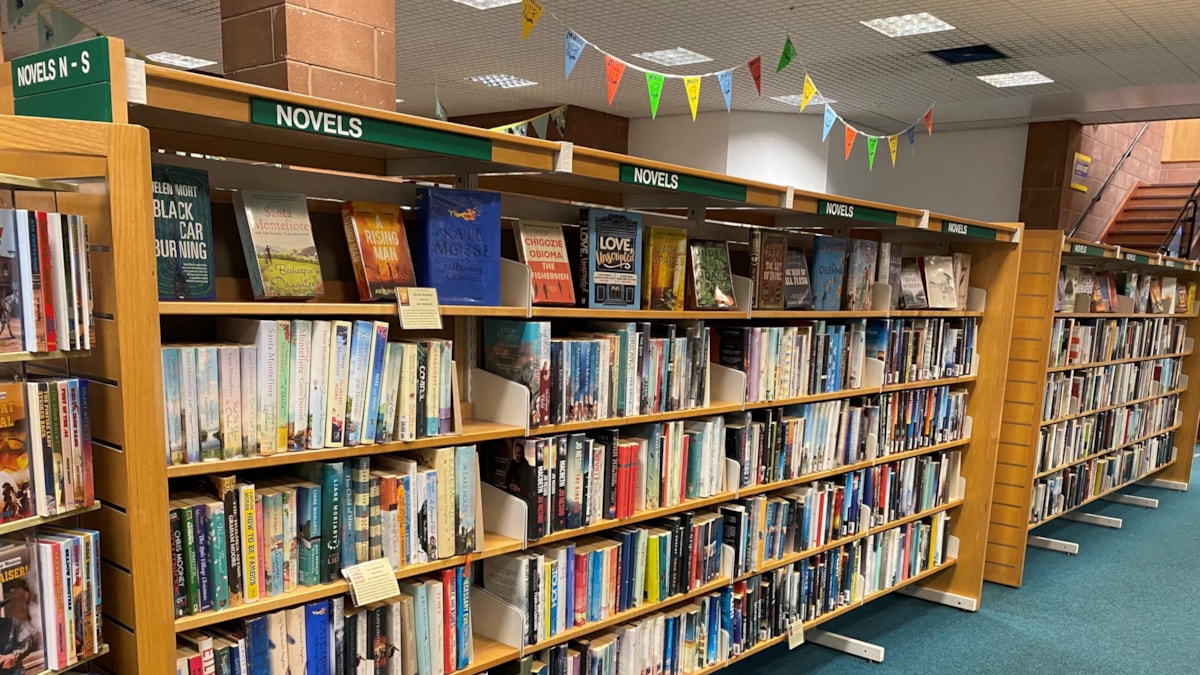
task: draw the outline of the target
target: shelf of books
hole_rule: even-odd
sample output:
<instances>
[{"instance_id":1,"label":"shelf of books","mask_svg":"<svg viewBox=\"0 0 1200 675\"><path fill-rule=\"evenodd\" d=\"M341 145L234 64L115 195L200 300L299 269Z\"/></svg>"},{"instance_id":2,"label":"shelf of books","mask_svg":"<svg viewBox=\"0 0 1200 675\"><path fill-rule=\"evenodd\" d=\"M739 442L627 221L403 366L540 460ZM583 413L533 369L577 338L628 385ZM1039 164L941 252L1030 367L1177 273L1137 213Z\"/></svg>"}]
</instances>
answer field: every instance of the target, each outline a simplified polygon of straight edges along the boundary
<instances>
[{"instance_id":1,"label":"shelf of books","mask_svg":"<svg viewBox=\"0 0 1200 675\"><path fill-rule=\"evenodd\" d=\"M1188 488L1200 397L1187 386L1197 367L1194 345L1198 335L1196 293L1200 272L1192 261L1069 239L1054 231L1026 231L1017 303L987 549L986 579L1019 587L1028 545L1071 553L1079 551L1075 543L1038 535L1037 527L1059 517L1107 527L1121 527L1121 519L1086 512L1082 507L1101 499L1151 507L1158 503L1150 498L1116 493L1135 482L1171 489Z\"/></svg>"},{"instance_id":2,"label":"shelf of books","mask_svg":"<svg viewBox=\"0 0 1200 675\"><path fill-rule=\"evenodd\" d=\"M146 103L127 108L131 125L102 127L121 142L86 175L107 175L107 190L81 190L104 237L96 261L97 345L79 363L91 370L100 510L86 515L104 534L105 582L118 588L104 605L111 672L182 672L211 661L215 672L399 672L428 675L519 669L562 675L585 663L619 672L716 670L801 628L823 645L817 625L896 590L970 611L980 600L1001 411L988 400L1004 391L1023 228L811 193L619 155L342 104L146 65ZM400 589L357 605L351 582L369 572ZM614 661L624 639L659 645L634 666Z\"/></svg>"}]
</instances>

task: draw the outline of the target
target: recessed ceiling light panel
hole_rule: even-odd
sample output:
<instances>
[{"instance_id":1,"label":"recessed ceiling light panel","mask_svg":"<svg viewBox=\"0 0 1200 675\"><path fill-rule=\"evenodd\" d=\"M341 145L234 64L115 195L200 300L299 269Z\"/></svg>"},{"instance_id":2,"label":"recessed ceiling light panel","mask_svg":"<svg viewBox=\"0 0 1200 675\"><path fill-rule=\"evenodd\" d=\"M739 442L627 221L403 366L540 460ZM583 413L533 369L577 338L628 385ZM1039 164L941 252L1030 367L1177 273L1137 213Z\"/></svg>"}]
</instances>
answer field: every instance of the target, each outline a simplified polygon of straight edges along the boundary
<instances>
[{"instance_id":1,"label":"recessed ceiling light panel","mask_svg":"<svg viewBox=\"0 0 1200 675\"><path fill-rule=\"evenodd\" d=\"M508 5L515 4L522 0L453 0L453 1L476 9L485 10Z\"/></svg>"},{"instance_id":2,"label":"recessed ceiling light panel","mask_svg":"<svg viewBox=\"0 0 1200 675\"><path fill-rule=\"evenodd\" d=\"M151 61L162 64L189 70L217 64L213 61L164 51L153 54L147 55L146 58Z\"/></svg>"},{"instance_id":3,"label":"recessed ceiling light panel","mask_svg":"<svg viewBox=\"0 0 1200 675\"><path fill-rule=\"evenodd\" d=\"M1024 71L1018 72L997 74L978 76L979 79L995 87L999 88L1034 85L1054 82L1055 81L1036 71Z\"/></svg>"},{"instance_id":4,"label":"recessed ceiling light panel","mask_svg":"<svg viewBox=\"0 0 1200 675\"><path fill-rule=\"evenodd\" d=\"M491 87L496 87L504 89L516 88L536 85L536 82L515 76L506 74L490 74L470 77L469 80Z\"/></svg>"},{"instance_id":5,"label":"recessed ceiling light panel","mask_svg":"<svg viewBox=\"0 0 1200 675\"><path fill-rule=\"evenodd\" d=\"M802 101L802 94L790 94L788 95L769 97L773 100L793 106L799 106ZM833 99L826 99L820 94L815 94L810 100L808 105L823 105L831 103L836 103L837 101Z\"/></svg>"},{"instance_id":6,"label":"recessed ceiling light panel","mask_svg":"<svg viewBox=\"0 0 1200 675\"><path fill-rule=\"evenodd\" d=\"M955 27L926 12L918 13L859 22L864 25L890 37L899 37L943 31L954 30Z\"/></svg>"},{"instance_id":7,"label":"recessed ceiling light panel","mask_svg":"<svg viewBox=\"0 0 1200 675\"><path fill-rule=\"evenodd\" d=\"M633 54L634 57L653 62L665 66L679 66L712 61L712 58L703 55L684 48L676 48Z\"/></svg>"}]
</instances>

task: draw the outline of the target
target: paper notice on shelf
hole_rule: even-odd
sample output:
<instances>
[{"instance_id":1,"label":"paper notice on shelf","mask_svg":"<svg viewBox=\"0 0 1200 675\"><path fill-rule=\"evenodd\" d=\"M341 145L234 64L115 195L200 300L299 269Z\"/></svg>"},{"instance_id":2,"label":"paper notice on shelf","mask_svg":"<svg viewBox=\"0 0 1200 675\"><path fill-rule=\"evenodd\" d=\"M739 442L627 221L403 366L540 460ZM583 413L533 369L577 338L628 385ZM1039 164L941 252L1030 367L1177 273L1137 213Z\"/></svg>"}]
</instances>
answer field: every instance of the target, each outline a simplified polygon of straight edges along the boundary
<instances>
[{"instance_id":1,"label":"paper notice on shelf","mask_svg":"<svg viewBox=\"0 0 1200 675\"><path fill-rule=\"evenodd\" d=\"M405 330L420 329L429 329L438 330L442 329L442 324L436 288L397 287L396 294L400 327Z\"/></svg>"},{"instance_id":2,"label":"paper notice on shelf","mask_svg":"<svg viewBox=\"0 0 1200 675\"><path fill-rule=\"evenodd\" d=\"M359 607L372 603L398 596L400 592L394 570L388 558L380 558L342 569L342 574L347 580L350 586L351 597L354 605Z\"/></svg>"},{"instance_id":3,"label":"paper notice on shelf","mask_svg":"<svg viewBox=\"0 0 1200 675\"><path fill-rule=\"evenodd\" d=\"M793 649L805 643L804 634L803 621L797 620L790 623L787 630L788 638L788 643L789 649Z\"/></svg>"}]
</instances>

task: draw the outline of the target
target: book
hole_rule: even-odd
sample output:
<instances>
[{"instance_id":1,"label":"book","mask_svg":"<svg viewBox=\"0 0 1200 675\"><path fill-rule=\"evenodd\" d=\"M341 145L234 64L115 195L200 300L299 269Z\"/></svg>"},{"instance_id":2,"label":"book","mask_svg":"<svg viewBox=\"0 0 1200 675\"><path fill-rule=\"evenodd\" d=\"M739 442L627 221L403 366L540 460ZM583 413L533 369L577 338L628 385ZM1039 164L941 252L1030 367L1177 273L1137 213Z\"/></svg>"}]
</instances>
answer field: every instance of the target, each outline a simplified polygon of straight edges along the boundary
<instances>
[{"instance_id":1,"label":"book","mask_svg":"<svg viewBox=\"0 0 1200 675\"><path fill-rule=\"evenodd\" d=\"M925 285L920 264L917 258L903 258L901 263L900 284L902 306L906 309L924 309L929 307L927 300Z\"/></svg>"},{"instance_id":2,"label":"book","mask_svg":"<svg viewBox=\"0 0 1200 675\"><path fill-rule=\"evenodd\" d=\"M422 187L417 189L417 207L418 225L414 233L413 259L418 286L437 288L439 304L493 306L499 305L500 227L500 194L486 192Z\"/></svg>"},{"instance_id":3,"label":"book","mask_svg":"<svg viewBox=\"0 0 1200 675\"><path fill-rule=\"evenodd\" d=\"M712 240L692 240L688 242L690 260L688 265L687 302L689 308L700 309L726 309L734 307L736 303L727 242Z\"/></svg>"},{"instance_id":4,"label":"book","mask_svg":"<svg viewBox=\"0 0 1200 675\"><path fill-rule=\"evenodd\" d=\"M0 635L6 638L4 654L11 656L12 660L7 666L0 665L0 673L37 673L47 669L42 636L57 638L57 611L54 594L44 595L33 545L23 537L13 536L0 539L0 631ZM57 577L60 568L46 565L44 577ZM43 625L48 624L49 632Z\"/></svg>"},{"instance_id":5,"label":"book","mask_svg":"<svg viewBox=\"0 0 1200 675\"><path fill-rule=\"evenodd\" d=\"M256 299L279 298L313 298L324 294L324 285L305 198L302 194L255 191L236 191L233 196L235 210L251 284Z\"/></svg>"},{"instance_id":6,"label":"book","mask_svg":"<svg viewBox=\"0 0 1200 675\"><path fill-rule=\"evenodd\" d=\"M216 284L214 269L212 227L209 178L206 170L151 164L159 300L215 300Z\"/></svg>"},{"instance_id":7,"label":"book","mask_svg":"<svg viewBox=\"0 0 1200 675\"><path fill-rule=\"evenodd\" d=\"M925 286L928 308L945 309L954 309L957 305L957 285L954 273L952 256L923 256L918 259Z\"/></svg>"},{"instance_id":8,"label":"book","mask_svg":"<svg viewBox=\"0 0 1200 675\"><path fill-rule=\"evenodd\" d=\"M785 274L788 250L786 233L755 228L751 231L750 242L750 276L754 283L754 309L785 309Z\"/></svg>"},{"instance_id":9,"label":"book","mask_svg":"<svg viewBox=\"0 0 1200 675\"><path fill-rule=\"evenodd\" d=\"M966 310L970 284L971 254L956 252L953 256L953 268L956 290L956 308L960 310ZM1115 284L1111 286L1113 302L1117 302Z\"/></svg>"},{"instance_id":10,"label":"book","mask_svg":"<svg viewBox=\"0 0 1200 675\"><path fill-rule=\"evenodd\" d=\"M31 463L30 454L26 444L28 435L25 399L26 387L22 382L0 383L0 524L34 516L34 488L32 484L30 467Z\"/></svg>"},{"instance_id":11,"label":"book","mask_svg":"<svg viewBox=\"0 0 1200 675\"><path fill-rule=\"evenodd\" d=\"M853 311L868 311L872 309L872 290L876 276L876 266L878 250L878 242L860 239L851 239L848 243L849 247L845 289L845 305L842 309Z\"/></svg>"},{"instance_id":12,"label":"book","mask_svg":"<svg viewBox=\"0 0 1200 675\"><path fill-rule=\"evenodd\" d=\"M526 264L530 272L533 305L575 305L575 297L570 264L567 254L566 244L561 224L526 220L521 220L513 227L517 243L518 260Z\"/></svg>"},{"instance_id":13,"label":"book","mask_svg":"<svg viewBox=\"0 0 1200 675\"><path fill-rule=\"evenodd\" d=\"M18 212L11 209L0 209L0 279L4 279L4 286L0 288L0 352L13 352L28 351L28 331L36 330L33 325L26 326L25 306L31 305L30 291L23 288L25 275L21 267L29 265L29 258L20 258L22 251L18 241L19 225Z\"/></svg>"},{"instance_id":14,"label":"book","mask_svg":"<svg viewBox=\"0 0 1200 675\"><path fill-rule=\"evenodd\" d=\"M644 308L654 310L678 311L683 309L685 293L684 284L686 279L687 231L681 228L659 227L646 227L642 271L642 304Z\"/></svg>"},{"instance_id":15,"label":"book","mask_svg":"<svg viewBox=\"0 0 1200 675\"><path fill-rule=\"evenodd\" d=\"M416 278L400 207L394 204L358 201L351 201L342 205L342 216L345 235L348 243L360 301L395 299L397 287L416 286Z\"/></svg>"},{"instance_id":16,"label":"book","mask_svg":"<svg viewBox=\"0 0 1200 675\"><path fill-rule=\"evenodd\" d=\"M814 238L812 284L814 292L813 309L820 311L837 311L841 309L845 271L846 239L820 236Z\"/></svg>"},{"instance_id":17,"label":"book","mask_svg":"<svg viewBox=\"0 0 1200 675\"><path fill-rule=\"evenodd\" d=\"M535 427L550 423L550 322L531 322L494 319L484 319L484 368L490 372L528 387L530 392L530 424Z\"/></svg>"},{"instance_id":18,"label":"book","mask_svg":"<svg viewBox=\"0 0 1200 675\"><path fill-rule=\"evenodd\" d=\"M808 261L802 248L789 248L786 253L785 264L784 293L784 303L785 309L812 309L813 297L809 276Z\"/></svg>"},{"instance_id":19,"label":"book","mask_svg":"<svg viewBox=\"0 0 1200 675\"><path fill-rule=\"evenodd\" d=\"M580 218L580 255L586 266L581 266L580 299L588 308L638 309L641 297L641 287L642 223L641 216L637 214L599 209L583 209Z\"/></svg>"}]
</instances>

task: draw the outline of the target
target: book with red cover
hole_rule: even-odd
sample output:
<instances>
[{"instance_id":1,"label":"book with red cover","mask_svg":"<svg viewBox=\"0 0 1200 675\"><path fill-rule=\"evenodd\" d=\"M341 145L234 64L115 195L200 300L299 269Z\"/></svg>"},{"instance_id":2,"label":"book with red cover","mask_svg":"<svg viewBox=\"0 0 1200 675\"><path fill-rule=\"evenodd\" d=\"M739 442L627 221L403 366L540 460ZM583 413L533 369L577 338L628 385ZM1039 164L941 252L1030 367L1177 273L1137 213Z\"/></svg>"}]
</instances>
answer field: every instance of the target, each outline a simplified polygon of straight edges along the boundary
<instances>
[{"instance_id":1,"label":"book with red cover","mask_svg":"<svg viewBox=\"0 0 1200 675\"><path fill-rule=\"evenodd\" d=\"M514 228L517 246L518 260L526 264L530 271L532 290L532 302L536 305L575 305L575 296L571 273L571 267L561 224L555 223L520 220Z\"/></svg>"},{"instance_id":2,"label":"book with red cover","mask_svg":"<svg viewBox=\"0 0 1200 675\"><path fill-rule=\"evenodd\" d=\"M42 304L44 316L47 351L56 351L58 347L56 313L53 290L55 285L52 266L48 227L48 213L38 211L37 216L37 242L41 276Z\"/></svg>"},{"instance_id":3,"label":"book with red cover","mask_svg":"<svg viewBox=\"0 0 1200 675\"><path fill-rule=\"evenodd\" d=\"M351 201L342 205L343 226L353 266L360 301L395 299L395 287L411 287L417 283L400 208L394 204L357 201Z\"/></svg>"}]
</instances>

